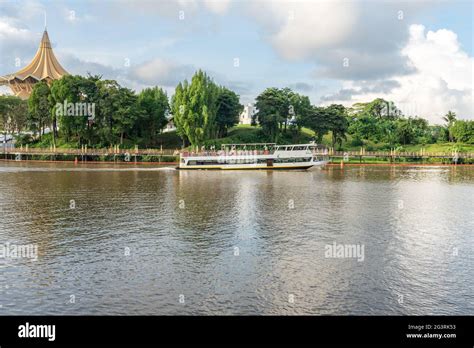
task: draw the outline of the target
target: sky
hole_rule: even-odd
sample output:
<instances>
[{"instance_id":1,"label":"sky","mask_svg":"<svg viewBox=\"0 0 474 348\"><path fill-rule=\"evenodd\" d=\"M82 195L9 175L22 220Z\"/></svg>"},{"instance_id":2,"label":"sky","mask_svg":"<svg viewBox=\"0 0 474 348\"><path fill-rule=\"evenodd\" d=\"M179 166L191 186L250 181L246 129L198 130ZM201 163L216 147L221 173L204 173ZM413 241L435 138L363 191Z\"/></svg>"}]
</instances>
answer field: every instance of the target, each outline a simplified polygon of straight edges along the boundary
<instances>
[{"instance_id":1,"label":"sky","mask_svg":"<svg viewBox=\"0 0 474 348\"><path fill-rule=\"evenodd\" d=\"M218 83L231 89L240 95L242 103L251 103L267 87L289 87L301 94L308 95L314 105L342 104L348 106L360 102L367 102L379 97L393 101L407 116L421 116L433 123L442 123L441 117L449 110L456 112L459 118L474 119L473 58L473 1L463 0L440 1L436 0L402 1L372 0L302 0L298 1L276 0L217 0L126 0L76 1L0 0L0 75L12 73L29 63L36 51L46 23L55 54L65 69L72 74L99 74L137 91L150 86L161 86L171 96L177 83L192 76L197 69L203 69ZM4 86L0 92L7 93Z\"/></svg>"}]
</instances>

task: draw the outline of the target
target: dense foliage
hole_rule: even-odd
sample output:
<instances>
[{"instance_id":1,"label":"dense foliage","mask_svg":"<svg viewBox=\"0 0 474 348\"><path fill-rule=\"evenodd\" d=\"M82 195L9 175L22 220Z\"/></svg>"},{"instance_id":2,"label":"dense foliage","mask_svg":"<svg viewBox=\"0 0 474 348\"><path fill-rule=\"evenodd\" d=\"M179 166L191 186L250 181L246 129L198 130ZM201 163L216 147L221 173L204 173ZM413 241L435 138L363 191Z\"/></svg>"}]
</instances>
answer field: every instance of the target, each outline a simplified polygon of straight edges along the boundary
<instances>
[{"instance_id":1,"label":"dense foliage","mask_svg":"<svg viewBox=\"0 0 474 348\"><path fill-rule=\"evenodd\" d=\"M19 98L12 96L5 95L7 96L0 96L0 129L6 139L7 134L12 134L16 133L18 134L27 128L27 103Z\"/></svg>"},{"instance_id":2,"label":"dense foliage","mask_svg":"<svg viewBox=\"0 0 474 348\"><path fill-rule=\"evenodd\" d=\"M171 118L184 144L201 145L220 144L227 135L229 130L239 122L239 116L243 109L238 95L224 86L219 86L204 71L196 71L190 82L186 80L178 84L169 104L167 93L159 87L147 88L138 93L121 86L115 80L104 80L99 76L65 76L49 85L43 81L35 85L28 102L12 96L0 96L0 129L3 134L17 134L20 143L33 142L50 145L65 144L76 146L87 145L93 147L101 147L119 144L130 147L136 144L149 147L159 146L165 143L162 131ZM458 120L455 113L450 111L444 116L445 125L430 125L425 119L418 117L406 117L393 103L379 98L367 103L358 103L349 108L342 105L312 106L308 97L297 93L288 88L266 88L256 99L256 112L253 118L254 125L259 124L253 132L240 132L238 138L248 142L270 141L283 142L298 142L303 127L314 131L314 138L319 144L327 134L326 142L334 147L357 147L369 144L381 144L387 148L417 144L421 145L448 142L474 144L474 121Z\"/></svg>"}]
</instances>

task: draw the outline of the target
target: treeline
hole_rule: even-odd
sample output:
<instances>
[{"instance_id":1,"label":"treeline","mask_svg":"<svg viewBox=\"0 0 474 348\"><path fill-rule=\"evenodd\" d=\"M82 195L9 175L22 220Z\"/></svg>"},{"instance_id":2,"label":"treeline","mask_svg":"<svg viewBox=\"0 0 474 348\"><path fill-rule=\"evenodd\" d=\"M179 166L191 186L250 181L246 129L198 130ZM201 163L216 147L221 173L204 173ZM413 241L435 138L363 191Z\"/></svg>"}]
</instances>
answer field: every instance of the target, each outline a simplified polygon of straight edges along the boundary
<instances>
[{"instance_id":1,"label":"treeline","mask_svg":"<svg viewBox=\"0 0 474 348\"><path fill-rule=\"evenodd\" d=\"M27 102L12 96L0 96L0 128L4 134L24 134L17 136L20 142L41 142L46 129L50 130L46 140L52 145L59 143L79 146L85 144L92 147L106 147L118 144L129 147L135 144L150 147L159 146L160 134L171 118L184 145L202 146L227 136L228 130L239 122L239 116L243 108L236 93L225 87L217 85L204 71L197 71L189 83L186 79L176 87L175 92L170 100L164 90L157 87L147 88L138 93L121 86L115 80L104 80L99 76L67 76L52 82L51 86L44 82L37 83ZM355 104L350 108L335 104L323 107L312 105L308 97L297 93L288 88L267 88L256 99L256 112L253 117L253 125L259 125L258 141L297 141L303 127L314 130L316 142L321 143L325 135L330 134L330 141L333 147L341 146L350 137L349 146L362 146L368 142L385 144L389 147L412 144L427 144L450 141L474 144L474 121L457 120L453 112L446 113L444 125L430 125L427 120L419 117L405 117L393 103L382 99L376 99L372 102ZM25 135L24 131L32 131L34 136Z\"/></svg>"},{"instance_id":2,"label":"treeline","mask_svg":"<svg viewBox=\"0 0 474 348\"><path fill-rule=\"evenodd\" d=\"M56 144L59 139L66 143L85 144L92 146L108 146L114 144L122 144L125 139L143 139L145 143L154 144L158 133L168 122L166 116L169 111L168 97L162 89L156 87L144 89L138 94L131 90L120 86L115 80L103 80L98 76L85 77L69 75L53 82L50 87L46 82L36 83L27 102L13 96L1 96L0 103L1 127L11 133L15 132L32 131L35 139L41 140L45 133L46 128L50 130L52 145ZM28 136L23 135L19 140L25 140Z\"/></svg>"},{"instance_id":3,"label":"treeline","mask_svg":"<svg viewBox=\"0 0 474 348\"><path fill-rule=\"evenodd\" d=\"M444 118L446 125L430 125L427 120L419 117L405 117L395 104L380 98L368 103L358 103L349 108L335 104L324 107L311 105L308 97L300 95L287 88L282 89L268 88L256 98L256 106L258 110L253 121L260 124L264 133L274 141L276 141L287 133L296 133L303 127L309 128L315 132L317 142L321 143L324 135L331 134L331 140L332 146L342 145L343 140L347 140L347 135L351 135L351 141L350 146L362 146L365 142L384 143L391 148L398 145L419 144L429 144L448 141L454 141L474 144L474 121L467 121L457 120L454 112L448 112Z\"/></svg>"},{"instance_id":4,"label":"treeline","mask_svg":"<svg viewBox=\"0 0 474 348\"><path fill-rule=\"evenodd\" d=\"M77 142L78 145L85 144L92 146L108 146L114 144L123 144L124 139L143 139L145 143L154 144L157 134L167 123L166 115L169 111L168 97L162 89L157 87L144 89L138 94L131 90L121 86L114 80L103 80L98 76L90 76L86 77L69 75L53 82L50 87L45 82L36 83L28 101L27 127L41 137L47 126L51 131L53 143L59 138L67 142Z\"/></svg>"},{"instance_id":5,"label":"treeline","mask_svg":"<svg viewBox=\"0 0 474 348\"><path fill-rule=\"evenodd\" d=\"M19 139L23 141L42 140L45 130L49 130L48 138L54 146L58 141L79 146L84 144L93 147L104 147L118 144L128 146L135 144L149 147L158 146L158 137L169 121L173 121L185 145L201 145L205 140L226 137L228 129L238 123L240 114L243 108L236 93L216 83L202 71L198 71L193 77L191 82L185 81L178 85L170 103L165 91L157 87L147 88L138 93L121 86L115 80L102 80L100 76L90 76L86 77L69 75L54 81L50 86L44 82L36 83L27 102L11 96L3 96L0 102L0 112L4 118L2 124L7 133L20 132L27 130L34 132L33 139Z\"/></svg>"}]
</instances>

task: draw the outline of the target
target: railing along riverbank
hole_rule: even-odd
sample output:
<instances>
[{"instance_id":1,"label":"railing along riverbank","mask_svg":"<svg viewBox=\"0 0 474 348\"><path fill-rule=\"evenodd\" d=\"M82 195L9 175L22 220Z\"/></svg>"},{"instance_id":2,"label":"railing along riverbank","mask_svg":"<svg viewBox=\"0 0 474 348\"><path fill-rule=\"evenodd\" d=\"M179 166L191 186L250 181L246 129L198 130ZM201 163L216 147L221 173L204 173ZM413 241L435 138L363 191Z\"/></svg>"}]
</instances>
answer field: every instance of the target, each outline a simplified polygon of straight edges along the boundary
<instances>
[{"instance_id":1,"label":"railing along riverbank","mask_svg":"<svg viewBox=\"0 0 474 348\"><path fill-rule=\"evenodd\" d=\"M364 163L369 162L379 162L379 161L391 163L405 163L403 162L422 163L463 164L474 164L474 153L453 151L449 152L427 152L423 150L413 152L384 151L368 151L362 150L360 151L329 151L328 154L329 158L334 162Z\"/></svg>"},{"instance_id":2,"label":"railing along riverbank","mask_svg":"<svg viewBox=\"0 0 474 348\"><path fill-rule=\"evenodd\" d=\"M83 146L81 149L67 148L57 148L51 147L46 149L42 148L31 148L25 147L0 149L0 158L19 161L26 160L70 161L80 162L146 162L173 163L177 161L179 156L179 150L175 149L141 149L137 148L131 149L122 149L117 147L105 148L100 149Z\"/></svg>"},{"instance_id":3,"label":"railing along riverbank","mask_svg":"<svg viewBox=\"0 0 474 348\"><path fill-rule=\"evenodd\" d=\"M173 163L179 161L180 149L140 149L136 147L132 149L123 149L116 147L97 149L84 146L80 149L66 148L30 148L26 147L0 149L0 158L10 160L34 160L91 162L146 162ZM379 162L394 163L408 162L421 163L466 164L474 164L474 153L452 151L448 152L427 152L423 150L415 152L381 151L366 151L362 149L358 151L334 151L331 149L313 152L315 155L329 158L332 162L361 163ZM225 153L226 156L239 155L252 156L272 153L268 151L246 150ZM214 156L219 155L220 151L201 151L197 152L187 151L182 151L183 156Z\"/></svg>"}]
</instances>

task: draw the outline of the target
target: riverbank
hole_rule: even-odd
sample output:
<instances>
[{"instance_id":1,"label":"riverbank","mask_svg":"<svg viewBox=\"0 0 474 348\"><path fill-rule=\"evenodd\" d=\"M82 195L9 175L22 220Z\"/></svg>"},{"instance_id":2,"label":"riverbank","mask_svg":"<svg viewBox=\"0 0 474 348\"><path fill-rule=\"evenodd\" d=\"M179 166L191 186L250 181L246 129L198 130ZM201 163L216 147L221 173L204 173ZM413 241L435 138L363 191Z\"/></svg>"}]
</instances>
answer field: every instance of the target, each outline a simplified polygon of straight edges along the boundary
<instances>
[{"instance_id":1,"label":"riverbank","mask_svg":"<svg viewBox=\"0 0 474 348\"><path fill-rule=\"evenodd\" d=\"M133 149L105 148L99 149L83 147L79 149L75 148L31 148L27 147L9 148L0 153L0 157L6 160L25 161L23 160L42 161L98 162L103 163L175 163L179 162L179 149L141 149L137 147ZM438 165L465 164L474 165L474 151L447 151L429 152L423 149L419 151L397 151L393 149L389 151L368 151L362 147L359 151L335 151L332 147L315 153L319 157L329 158L333 163L356 164L425 164Z\"/></svg>"},{"instance_id":2,"label":"riverbank","mask_svg":"<svg viewBox=\"0 0 474 348\"><path fill-rule=\"evenodd\" d=\"M170 165L177 166L179 162L153 161L155 162L147 161L115 161L82 161L60 160L56 160L24 159L20 160L0 158L0 162L12 162L19 163L23 162L28 163L73 163L78 165L87 164L102 164L125 165Z\"/></svg>"},{"instance_id":3,"label":"riverbank","mask_svg":"<svg viewBox=\"0 0 474 348\"><path fill-rule=\"evenodd\" d=\"M1 154L1 160L8 161L34 161L57 162L91 163L115 163L134 164L138 163L149 164L178 163L179 156L159 153L130 153L126 152L116 153L104 153L92 151L85 153L72 153L57 151L40 152L40 151L35 152L22 150L16 150Z\"/></svg>"},{"instance_id":4,"label":"riverbank","mask_svg":"<svg viewBox=\"0 0 474 348\"><path fill-rule=\"evenodd\" d=\"M415 166L417 167L421 166L430 167L441 167L439 166L448 167L456 167L460 166L467 167L473 167L474 169L474 164L454 164L432 163L413 163L415 162L407 163L388 163L390 162L382 163L344 163L342 166L341 163L332 162L327 164L327 166L334 167L341 167L350 166L354 167L369 166L367 167L376 166L392 166L397 167L401 166L406 167L411 167Z\"/></svg>"},{"instance_id":5,"label":"riverbank","mask_svg":"<svg viewBox=\"0 0 474 348\"><path fill-rule=\"evenodd\" d=\"M92 164L97 164L126 165L143 165L147 166L154 165L159 165L178 166L179 162L177 161L103 161L98 161L90 160L86 161L60 160L27 159L20 159L22 160L0 158L0 162L21 163L21 162L32 163L73 163L77 165ZM435 162L431 163L417 162L391 162L387 161L383 162L364 162L350 161L346 162L342 161L334 161L327 164L327 166L333 167L350 166L356 167L361 166L424 166L428 167L430 166L435 167L439 166L452 167L462 166L467 167L474 167L474 163L457 163L459 164L451 163L447 163Z\"/></svg>"}]
</instances>

